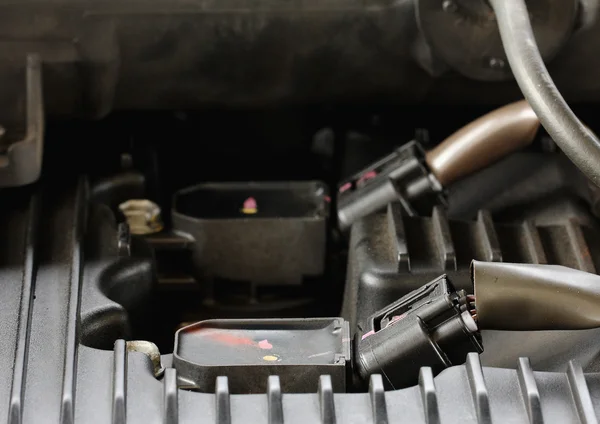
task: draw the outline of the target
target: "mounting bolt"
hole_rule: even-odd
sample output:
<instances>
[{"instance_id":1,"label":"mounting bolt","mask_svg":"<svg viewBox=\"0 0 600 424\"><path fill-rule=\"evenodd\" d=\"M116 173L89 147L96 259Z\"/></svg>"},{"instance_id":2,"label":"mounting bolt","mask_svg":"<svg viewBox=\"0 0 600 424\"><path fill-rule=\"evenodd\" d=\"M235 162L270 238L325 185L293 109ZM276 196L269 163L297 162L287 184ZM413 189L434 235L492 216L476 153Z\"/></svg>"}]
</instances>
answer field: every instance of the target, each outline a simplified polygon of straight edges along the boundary
<instances>
[{"instance_id":1,"label":"mounting bolt","mask_svg":"<svg viewBox=\"0 0 600 424\"><path fill-rule=\"evenodd\" d=\"M454 0L444 0L442 4L442 7L445 12L453 13L457 11L458 9L458 7Z\"/></svg>"},{"instance_id":2,"label":"mounting bolt","mask_svg":"<svg viewBox=\"0 0 600 424\"><path fill-rule=\"evenodd\" d=\"M489 67L496 70L501 70L505 68L506 67L506 63L503 59L497 58L493 58L493 57L489 59L488 64Z\"/></svg>"}]
</instances>

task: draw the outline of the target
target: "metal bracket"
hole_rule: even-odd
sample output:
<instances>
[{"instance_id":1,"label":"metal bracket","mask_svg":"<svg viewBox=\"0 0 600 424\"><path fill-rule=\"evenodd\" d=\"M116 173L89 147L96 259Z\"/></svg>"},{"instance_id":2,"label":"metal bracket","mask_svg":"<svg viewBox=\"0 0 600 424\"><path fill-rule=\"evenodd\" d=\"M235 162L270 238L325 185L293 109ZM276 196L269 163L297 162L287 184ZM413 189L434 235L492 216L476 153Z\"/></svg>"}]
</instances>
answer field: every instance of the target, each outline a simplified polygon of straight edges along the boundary
<instances>
[{"instance_id":1,"label":"metal bracket","mask_svg":"<svg viewBox=\"0 0 600 424\"><path fill-rule=\"evenodd\" d=\"M40 56L31 53L27 56L26 75L26 129L24 138L11 144L4 154L0 154L0 188L7 187L23 186L35 182L41 174L43 152L44 120L41 65Z\"/></svg>"}]
</instances>

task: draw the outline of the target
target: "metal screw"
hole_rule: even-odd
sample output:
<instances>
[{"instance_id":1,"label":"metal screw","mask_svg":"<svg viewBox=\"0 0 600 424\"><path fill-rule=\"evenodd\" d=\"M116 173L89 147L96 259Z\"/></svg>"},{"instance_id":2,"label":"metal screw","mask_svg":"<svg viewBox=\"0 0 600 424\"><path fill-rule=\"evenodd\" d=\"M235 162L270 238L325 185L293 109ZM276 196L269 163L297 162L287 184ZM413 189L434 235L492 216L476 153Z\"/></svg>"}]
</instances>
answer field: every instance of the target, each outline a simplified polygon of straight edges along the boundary
<instances>
[{"instance_id":1,"label":"metal screw","mask_svg":"<svg viewBox=\"0 0 600 424\"><path fill-rule=\"evenodd\" d=\"M457 11L458 9L458 7L456 3L452 0L444 0L442 4L442 7L445 12L453 13Z\"/></svg>"},{"instance_id":2,"label":"metal screw","mask_svg":"<svg viewBox=\"0 0 600 424\"><path fill-rule=\"evenodd\" d=\"M505 68L506 64L504 60L499 58L490 58L488 62L489 67L493 69L500 70Z\"/></svg>"},{"instance_id":3,"label":"metal screw","mask_svg":"<svg viewBox=\"0 0 600 424\"><path fill-rule=\"evenodd\" d=\"M119 256L126 257L131 256L131 236L129 226L127 223L119 223L117 230L117 242L118 252Z\"/></svg>"}]
</instances>

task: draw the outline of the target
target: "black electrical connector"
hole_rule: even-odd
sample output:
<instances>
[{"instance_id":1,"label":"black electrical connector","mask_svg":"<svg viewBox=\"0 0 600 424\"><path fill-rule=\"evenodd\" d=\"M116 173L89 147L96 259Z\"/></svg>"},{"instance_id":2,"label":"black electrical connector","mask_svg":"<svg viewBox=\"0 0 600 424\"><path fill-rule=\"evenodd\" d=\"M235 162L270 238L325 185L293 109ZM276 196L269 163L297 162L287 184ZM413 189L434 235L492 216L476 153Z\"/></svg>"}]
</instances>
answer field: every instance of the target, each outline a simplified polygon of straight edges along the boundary
<instances>
[{"instance_id":1,"label":"black electrical connector","mask_svg":"<svg viewBox=\"0 0 600 424\"><path fill-rule=\"evenodd\" d=\"M372 164L340 185L338 192L338 222L341 229L346 230L357 220L381 209L391 202L399 200L408 216L429 215L434 205L440 204L445 205L446 201L442 186L428 168L425 158L425 152L418 142L413 141L396 150L391 154Z\"/></svg>"},{"instance_id":2,"label":"black electrical connector","mask_svg":"<svg viewBox=\"0 0 600 424\"><path fill-rule=\"evenodd\" d=\"M363 381L368 381L370 375L380 373L384 378L384 383L392 390L416 384L420 368L424 366L430 366L435 374L448 367L464 363L469 352L482 352L483 348L477 323L474 298L462 290L457 292L445 274L435 280L412 292L370 317L366 323L359 324L355 342L355 371Z\"/></svg>"}]
</instances>

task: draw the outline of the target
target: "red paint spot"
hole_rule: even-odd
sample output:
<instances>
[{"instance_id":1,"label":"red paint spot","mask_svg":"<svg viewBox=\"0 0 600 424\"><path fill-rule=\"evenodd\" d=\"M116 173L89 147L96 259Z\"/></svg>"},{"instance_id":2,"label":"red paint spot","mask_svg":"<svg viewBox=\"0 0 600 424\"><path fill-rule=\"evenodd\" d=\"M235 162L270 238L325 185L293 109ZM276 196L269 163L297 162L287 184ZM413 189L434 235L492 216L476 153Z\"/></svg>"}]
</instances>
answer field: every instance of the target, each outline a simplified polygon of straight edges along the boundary
<instances>
[{"instance_id":1,"label":"red paint spot","mask_svg":"<svg viewBox=\"0 0 600 424\"><path fill-rule=\"evenodd\" d=\"M256 200L252 197L250 197L246 199L243 204L243 209L248 209L252 210L253 209L257 209L257 204Z\"/></svg>"},{"instance_id":2,"label":"red paint spot","mask_svg":"<svg viewBox=\"0 0 600 424\"><path fill-rule=\"evenodd\" d=\"M339 192L342 193L348 190L352 187L352 183L350 182L348 182L346 183L340 187Z\"/></svg>"},{"instance_id":3,"label":"red paint spot","mask_svg":"<svg viewBox=\"0 0 600 424\"><path fill-rule=\"evenodd\" d=\"M263 340L258 342L258 346L262 349L272 349L272 347L273 347L271 343L269 343L267 339Z\"/></svg>"},{"instance_id":4,"label":"red paint spot","mask_svg":"<svg viewBox=\"0 0 600 424\"><path fill-rule=\"evenodd\" d=\"M236 336L231 334L215 332L216 333L211 333L205 336L209 337L213 340L225 344L233 346L246 345L257 345L252 339L245 337Z\"/></svg>"}]
</instances>

